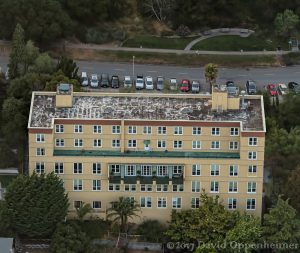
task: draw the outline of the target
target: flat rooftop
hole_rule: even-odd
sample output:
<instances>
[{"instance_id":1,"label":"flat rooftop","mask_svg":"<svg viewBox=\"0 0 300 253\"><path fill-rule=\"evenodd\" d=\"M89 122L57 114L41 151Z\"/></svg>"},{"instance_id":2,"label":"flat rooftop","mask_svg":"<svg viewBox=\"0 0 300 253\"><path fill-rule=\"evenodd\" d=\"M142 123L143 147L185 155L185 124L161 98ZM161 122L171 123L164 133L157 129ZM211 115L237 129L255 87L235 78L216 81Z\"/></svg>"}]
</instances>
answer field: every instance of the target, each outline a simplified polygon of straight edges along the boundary
<instances>
[{"instance_id":1,"label":"flat rooftop","mask_svg":"<svg viewBox=\"0 0 300 253\"><path fill-rule=\"evenodd\" d=\"M55 93L51 92L35 92L33 98L31 112L29 120L29 128L51 128L52 118L67 119L110 119L159 120L170 121L174 120L193 121L238 121L242 122L243 130L256 131L263 131L263 118L260 98L252 98L245 96L244 105L250 101L251 106L245 109L218 112L211 110L211 95L189 95L157 94L155 95L131 93L133 94L107 94L103 93L95 95L88 93L73 93L73 106L70 108L55 108Z\"/></svg>"}]
</instances>

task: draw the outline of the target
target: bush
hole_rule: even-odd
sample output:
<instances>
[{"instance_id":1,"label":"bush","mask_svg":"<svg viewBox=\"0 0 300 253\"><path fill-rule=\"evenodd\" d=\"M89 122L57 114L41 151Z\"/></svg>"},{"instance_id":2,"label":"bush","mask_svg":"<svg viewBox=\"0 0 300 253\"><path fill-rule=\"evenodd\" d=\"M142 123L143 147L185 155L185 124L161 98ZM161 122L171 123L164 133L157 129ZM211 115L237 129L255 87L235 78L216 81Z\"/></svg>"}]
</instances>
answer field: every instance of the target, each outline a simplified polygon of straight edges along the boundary
<instances>
[{"instance_id":1,"label":"bush","mask_svg":"<svg viewBox=\"0 0 300 253\"><path fill-rule=\"evenodd\" d=\"M185 37L191 34L191 33L190 29L186 26L182 24L177 28L176 33L176 34L182 37Z\"/></svg>"},{"instance_id":2,"label":"bush","mask_svg":"<svg viewBox=\"0 0 300 253\"><path fill-rule=\"evenodd\" d=\"M158 220L146 220L140 224L137 229L137 233L144 236L143 237L148 241L151 242L161 242L163 239L163 234L166 229L165 228Z\"/></svg>"},{"instance_id":3,"label":"bush","mask_svg":"<svg viewBox=\"0 0 300 253\"><path fill-rule=\"evenodd\" d=\"M163 30L162 32L161 30L160 36L162 37L173 36L174 35L174 31L168 30Z\"/></svg>"},{"instance_id":4,"label":"bush","mask_svg":"<svg viewBox=\"0 0 300 253\"><path fill-rule=\"evenodd\" d=\"M121 41L125 39L126 35L124 31L116 29L111 29L113 28L105 26L103 27L93 27L88 29L86 33L86 36L85 41L88 43L92 43L99 44L117 40L117 41Z\"/></svg>"}]
</instances>

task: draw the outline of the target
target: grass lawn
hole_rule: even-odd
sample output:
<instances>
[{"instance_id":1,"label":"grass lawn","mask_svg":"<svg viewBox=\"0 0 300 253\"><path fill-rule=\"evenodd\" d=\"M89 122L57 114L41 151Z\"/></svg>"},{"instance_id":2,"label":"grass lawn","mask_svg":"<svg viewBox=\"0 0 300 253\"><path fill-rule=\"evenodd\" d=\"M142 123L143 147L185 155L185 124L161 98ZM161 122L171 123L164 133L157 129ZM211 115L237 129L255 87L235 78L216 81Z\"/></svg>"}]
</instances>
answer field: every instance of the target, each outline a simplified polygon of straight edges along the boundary
<instances>
[{"instance_id":1,"label":"grass lawn","mask_svg":"<svg viewBox=\"0 0 300 253\"><path fill-rule=\"evenodd\" d=\"M224 35L226 36L221 36L209 38L199 42L195 45L194 45L192 49L195 50L221 51L238 51L242 50L247 51L260 51L264 50L271 51L275 51L279 45L283 50L288 50L288 45L287 41L285 42L281 41L281 42L274 38L270 39L267 38L257 37L255 35L251 35L248 37L242 37L235 35Z\"/></svg>"},{"instance_id":2,"label":"grass lawn","mask_svg":"<svg viewBox=\"0 0 300 253\"><path fill-rule=\"evenodd\" d=\"M130 39L128 39L123 45L123 47L135 47L139 48L141 46L144 48L151 48L172 49L184 49L188 43L195 39L196 38L170 38L158 37L146 35L141 35L134 38Z\"/></svg>"}]
</instances>

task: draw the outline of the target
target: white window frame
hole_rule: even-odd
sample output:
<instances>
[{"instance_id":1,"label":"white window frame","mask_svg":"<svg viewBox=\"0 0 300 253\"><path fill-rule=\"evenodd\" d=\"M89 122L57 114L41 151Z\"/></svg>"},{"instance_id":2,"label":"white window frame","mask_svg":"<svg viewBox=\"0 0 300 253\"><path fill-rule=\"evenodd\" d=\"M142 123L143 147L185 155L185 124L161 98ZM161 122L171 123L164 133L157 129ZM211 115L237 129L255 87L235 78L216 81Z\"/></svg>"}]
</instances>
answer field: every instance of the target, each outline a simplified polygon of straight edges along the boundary
<instances>
[{"instance_id":1,"label":"white window frame","mask_svg":"<svg viewBox=\"0 0 300 253\"><path fill-rule=\"evenodd\" d=\"M73 174L83 174L83 163L78 162L76 163L73 163ZM76 171L75 168L75 164L76 164Z\"/></svg>"},{"instance_id":2,"label":"white window frame","mask_svg":"<svg viewBox=\"0 0 300 253\"><path fill-rule=\"evenodd\" d=\"M247 193L250 194L255 194L257 191L257 183L254 181L251 181L247 182Z\"/></svg>"},{"instance_id":3,"label":"white window frame","mask_svg":"<svg viewBox=\"0 0 300 253\"><path fill-rule=\"evenodd\" d=\"M174 165L172 169L173 176L174 175L182 175L183 173L184 167L181 165Z\"/></svg>"},{"instance_id":4,"label":"white window frame","mask_svg":"<svg viewBox=\"0 0 300 253\"><path fill-rule=\"evenodd\" d=\"M220 149L220 141L211 141L211 149Z\"/></svg>"},{"instance_id":5,"label":"white window frame","mask_svg":"<svg viewBox=\"0 0 300 253\"><path fill-rule=\"evenodd\" d=\"M152 198L148 196L141 196L140 199L140 207L143 208L152 208ZM144 199L144 204L142 200L142 199ZM151 203L150 204L150 205L147 204Z\"/></svg>"},{"instance_id":6,"label":"white window frame","mask_svg":"<svg viewBox=\"0 0 300 253\"><path fill-rule=\"evenodd\" d=\"M135 192L137 187L136 184L124 184L124 191L127 192Z\"/></svg>"},{"instance_id":7,"label":"white window frame","mask_svg":"<svg viewBox=\"0 0 300 253\"><path fill-rule=\"evenodd\" d=\"M167 133L167 127L165 126L158 126L157 130L157 134L160 135L166 135Z\"/></svg>"},{"instance_id":8,"label":"white window frame","mask_svg":"<svg viewBox=\"0 0 300 253\"><path fill-rule=\"evenodd\" d=\"M76 148L80 147L83 147L83 139L74 139L74 147L78 147Z\"/></svg>"},{"instance_id":9,"label":"white window frame","mask_svg":"<svg viewBox=\"0 0 300 253\"><path fill-rule=\"evenodd\" d=\"M125 176L136 176L136 165L125 165Z\"/></svg>"},{"instance_id":10,"label":"white window frame","mask_svg":"<svg viewBox=\"0 0 300 253\"><path fill-rule=\"evenodd\" d=\"M152 127L150 126L144 126L143 129L143 134L152 134Z\"/></svg>"},{"instance_id":11,"label":"white window frame","mask_svg":"<svg viewBox=\"0 0 300 253\"><path fill-rule=\"evenodd\" d=\"M144 176L152 176L152 172L153 168L152 165L142 165L141 168L141 175Z\"/></svg>"},{"instance_id":12,"label":"white window frame","mask_svg":"<svg viewBox=\"0 0 300 253\"><path fill-rule=\"evenodd\" d=\"M119 125L112 125L112 134L120 134L121 130L121 126Z\"/></svg>"},{"instance_id":13,"label":"white window frame","mask_svg":"<svg viewBox=\"0 0 300 253\"><path fill-rule=\"evenodd\" d=\"M137 134L137 126L129 125L128 128L128 134Z\"/></svg>"},{"instance_id":14,"label":"white window frame","mask_svg":"<svg viewBox=\"0 0 300 253\"><path fill-rule=\"evenodd\" d=\"M231 210L236 210L237 208L237 199L235 198L228 198L228 209Z\"/></svg>"},{"instance_id":15,"label":"white window frame","mask_svg":"<svg viewBox=\"0 0 300 253\"><path fill-rule=\"evenodd\" d=\"M157 148L166 148L166 140L157 140Z\"/></svg>"},{"instance_id":16,"label":"white window frame","mask_svg":"<svg viewBox=\"0 0 300 253\"><path fill-rule=\"evenodd\" d=\"M36 135L36 142L40 143L44 143L45 141L45 134L39 133L37 134Z\"/></svg>"},{"instance_id":17,"label":"white window frame","mask_svg":"<svg viewBox=\"0 0 300 253\"><path fill-rule=\"evenodd\" d=\"M254 198L249 198L247 199L246 200L246 210L255 210L256 208L256 199ZM248 209L248 202L251 201L251 202L250 204ZM254 208L253 206L253 202L252 204L253 201L254 199Z\"/></svg>"},{"instance_id":18,"label":"white window frame","mask_svg":"<svg viewBox=\"0 0 300 253\"><path fill-rule=\"evenodd\" d=\"M219 181L211 181L210 184L210 192L213 193L219 193L220 188Z\"/></svg>"},{"instance_id":19,"label":"white window frame","mask_svg":"<svg viewBox=\"0 0 300 253\"><path fill-rule=\"evenodd\" d=\"M119 164L111 164L110 170L112 170L110 171L116 174L119 174L121 169L121 165Z\"/></svg>"},{"instance_id":20,"label":"white window frame","mask_svg":"<svg viewBox=\"0 0 300 253\"><path fill-rule=\"evenodd\" d=\"M176 149L182 149L183 143L183 141L181 140L174 140L173 143L173 148Z\"/></svg>"},{"instance_id":21,"label":"white window frame","mask_svg":"<svg viewBox=\"0 0 300 253\"><path fill-rule=\"evenodd\" d=\"M192 164L191 173L192 176L201 176L201 165L199 164Z\"/></svg>"},{"instance_id":22,"label":"white window frame","mask_svg":"<svg viewBox=\"0 0 300 253\"><path fill-rule=\"evenodd\" d=\"M201 207L200 206L200 198L198 197L192 197L191 200L191 208L194 209Z\"/></svg>"},{"instance_id":23,"label":"white window frame","mask_svg":"<svg viewBox=\"0 0 300 253\"><path fill-rule=\"evenodd\" d=\"M183 135L183 127L181 126L175 126L173 130L173 134L176 135Z\"/></svg>"},{"instance_id":24,"label":"white window frame","mask_svg":"<svg viewBox=\"0 0 300 253\"><path fill-rule=\"evenodd\" d=\"M137 140L133 139L129 139L131 140L128 140L127 145L128 143L127 147L130 148L137 148Z\"/></svg>"},{"instance_id":25,"label":"white window frame","mask_svg":"<svg viewBox=\"0 0 300 253\"><path fill-rule=\"evenodd\" d=\"M201 141L199 140L193 140L192 143L192 149L201 149Z\"/></svg>"},{"instance_id":26,"label":"white window frame","mask_svg":"<svg viewBox=\"0 0 300 253\"><path fill-rule=\"evenodd\" d=\"M156 170L157 172L157 176L168 176L168 166L166 165L157 165L157 169Z\"/></svg>"},{"instance_id":27,"label":"white window frame","mask_svg":"<svg viewBox=\"0 0 300 253\"><path fill-rule=\"evenodd\" d=\"M256 137L249 137L248 140L248 146L257 146L258 142L258 138Z\"/></svg>"},{"instance_id":28,"label":"white window frame","mask_svg":"<svg viewBox=\"0 0 300 253\"><path fill-rule=\"evenodd\" d=\"M93 179L92 184L92 191L101 191L101 180L97 179Z\"/></svg>"},{"instance_id":29,"label":"white window frame","mask_svg":"<svg viewBox=\"0 0 300 253\"><path fill-rule=\"evenodd\" d=\"M172 184L172 192L183 192L184 190L184 184Z\"/></svg>"},{"instance_id":30,"label":"white window frame","mask_svg":"<svg viewBox=\"0 0 300 253\"><path fill-rule=\"evenodd\" d=\"M45 172L45 163L43 162L36 162L35 167L35 172L38 174L44 174Z\"/></svg>"},{"instance_id":31,"label":"white window frame","mask_svg":"<svg viewBox=\"0 0 300 253\"><path fill-rule=\"evenodd\" d=\"M119 192L121 189L121 185L119 184L109 183L108 186L108 191ZM111 188L112 185L112 190Z\"/></svg>"},{"instance_id":32,"label":"white window frame","mask_svg":"<svg viewBox=\"0 0 300 253\"><path fill-rule=\"evenodd\" d=\"M231 193L238 193L238 182L236 181L229 181L228 184L228 192Z\"/></svg>"},{"instance_id":33,"label":"white window frame","mask_svg":"<svg viewBox=\"0 0 300 253\"><path fill-rule=\"evenodd\" d=\"M56 124L55 127L55 133L64 133L64 125L62 124Z\"/></svg>"},{"instance_id":34,"label":"white window frame","mask_svg":"<svg viewBox=\"0 0 300 253\"><path fill-rule=\"evenodd\" d=\"M93 133L96 134L102 134L102 126L100 125L93 125Z\"/></svg>"},{"instance_id":35,"label":"white window frame","mask_svg":"<svg viewBox=\"0 0 300 253\"><path fill-rule=\"evenodd\" d=\"M230 128L230 136L239 136L239 128L235 127L231 127L233 128Z\"/></svg>"},{"instance_id":36,"label":"white window frame","mask_svg":"<svg viewBox=\"0 0 300 253\"><path fill-rule=\"evenodd\" d=\"M153 188L152 189L152 184L140 184L140 191L143 192L152 192Z\"/></svg>"},{"instance_id":37,"label":"white window frame","mask_svg":"<svg viewBox=\"0 0 300 253\"><path fill-rule=\"evenodd\" d=\"M120 139L112 139L111 146L112 144L112 148L120 148Z\"/></svg>"},{"instance_id":38,"label":"white window frame","mask_svg":"<svg viewBox=\"0 0 300 253\"><path fill-rule=\"evenodd\" d=\"M200 127L193 127L192 130L192 135L201 135L202 133L202 128Z\"/></svg>"},{"instance_id":39,"label":"white window frame","mask_svg":"<svg viewBox=\"0 0 300 253\"><path fill-rule=\"evenodd\" d=\"M219 176L220 174L220 165L218 164L211 164L210 167L210 176Z\"/></svg>"},{"instance_id":40,"label":"white window frame","mask_svg":"<svg viewBox=\"0 0 300 253\"><path fill-rule=\"evenodd\" d=\"M248 160L257 160L257 152L255 151L249 151L248 154Z\"/></svg>"},{"instance_id":41,"label":"white window frame","mask_svg":"<svg viewBox=\"0 0 300 253\"><path fill-rule=\"evenodd\" d=\"M238 176L238 172L239 168L238 165L229 165L229 176L232 177L237 177Z\"/></svg>"},{"instance_id":42,"label":"white window frame","mask_svg":"<svg viewBox=\"0 0 300 253\"><path fill-rule=\"evenodd\" d=\"M83 126L81 125L76 124L75 126L74 124L74 133L83 133Z\"/></svg>"},{"instance_id":43,"label":"white window frame","mask_svg":"<svg viewBox=\"0 0 300 253\"><path fill-rule=\"evenodd\" d=\"M92 166L92 174L97 175L101 175L102 173L101 163L93 163Z\"/></svg>"},{"instance_id":44,"label":"white window frame","mask_svg":"<svg viewBox=\"0 0 300 253\"><path fill-rule=\"evenodd\" d=\"M77 200L76 199L73 203L74 208L76 209L81 207L83 203L83 201ZM78 203L79 203L79 206L75 205Z\"/></svg>"},{"instance_id":45,"label":"white window frame","mask_svg":"<svg viewBox=\"0 0 300 253\"><path fill-rule=\"evenodd\" d=\"M81 179L73 179L73 191L83 191L83 180ZM76 185L76 188L80 188L79 189L75 189L75 187ZM81 181L81 185L80 183ZM78 186L77 184L78 182Z\"/></svg>"},{"instance_id":46,"label":"white window frame","mask_svg":"<svg viewBox=\"0 0 300 253\"><path fill-rule=\"evenodd\" d=\"M93 139L93 147L96 148L101 148L102 146L102 139ZM100 141L100 146L99 144Z\"/></svg>"},{"instance_id":47,"label":"white window frame","mask_svg":"<svg viewBox=\"0 0 300 253\"><path fill-rule=\"evenodd\" d=\"M167 208L167 197L157 197L157 208L161 208L159 209L163 208Z\"/></svg>"},{"instance_id":48,"label":"white window frame","mask_svg":"<svg viewBox=\"0 0 300 253\"><path fill-rule=\"evenodd\" d=\"M64 163L62 162L55 162L54 165L54 173L57 174L64 174Z\"/></svg>"},{"instance_id":49,"label":"white window frame","mask_svg":"<svg viewBox=\"0 0 300 253\"><path fill-rule=\"evenodd\" d=\"M55 146L58 147L64 147L65 145L64 139L60 138L56 138L55 141Z\"/></svg>"},{"instance_id":50,"label":"white window frame","mask_svg":"<svg viewBox=\"0 0 300 253\"><path fill-rule=\"evenodd\" d=\"M157 184L156 187L156 192L168 192L168 184Z\"/></svg>"},{"instance_id":51,"label":"white window frame","mask_svg":"<svg viewBox=\"0 0 300 253\"><path fill-rule=\"evenodd\" d=\"M37 148L36 151L36 156L45 156L46 154L45 148Z\"/></svg>"},{"instance_id":52,"label":"white window frame","mask_svg":"<svg viewBox=\"0 0 300 253\"><path fill-rule=\"evenodd\" d=\"M239 145L238 141L230 141L229 144L229 150L238 150L239 146Z\"/></svg>"},{"instance_id":53,"label":"white window frame","mask_svg":"<svg viewBox=\"0 0 300 253\"><path fill-rule=\"evenodd\" d=\"M95 209L101 209L102 208L102 204L100 200L94 200L92 203L92 208ZM100 203L100 207L96 207L96 203Z\"/></svg>"},{"instance_id":54,"label":"white window frame","mask_svg":"<svg viewBox=\"0 0 300 253\"><path fill-rule=\"evenodd\" d=\"M248 165L248 175L256 176L257 174L257 165Z\"/></svg>"},{"instance_id":55,"label":"white window frame","mask_svg":"<svg viewBox=\"0 0 300 253\"><path fill-rule=\"evenodd\" d=\"M211 135L214 136L220 136L220 128L218 127L214 127L212 128L211 129Z\"/></svg>"},{"instance_id":56,"label":"white window frame","mask_svg":"<svg viewBox=\"0 0 300 253\"><path fill-rule=\"evenodd\" d=\"M191 192L196 193L200 192L201 186L201 185L200 181L191 181Z\"/></svg>"},{"instance_id":57,"label":"white window frame","mask_svg":"<svg viewBox=\"0 0 300 253\"><path fill-rule=\"evenodd\" d=\"M181 209L182 207L182 198L180 197L172 197L172 209Z\"/></svg>"}]
</instances>

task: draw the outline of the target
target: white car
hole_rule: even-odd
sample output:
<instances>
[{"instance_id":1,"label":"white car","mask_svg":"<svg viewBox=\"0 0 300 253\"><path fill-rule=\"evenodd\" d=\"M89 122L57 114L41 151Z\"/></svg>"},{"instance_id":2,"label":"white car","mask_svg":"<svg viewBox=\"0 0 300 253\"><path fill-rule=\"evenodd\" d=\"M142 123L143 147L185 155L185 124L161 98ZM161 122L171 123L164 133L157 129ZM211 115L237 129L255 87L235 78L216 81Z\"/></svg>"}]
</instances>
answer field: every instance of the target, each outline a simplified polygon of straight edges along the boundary
<instances>
[{"instance_id":1,"label":"white car","mask_svg":"<svg viewBox=\"0 0 300 253\"><path fill-rule=\"evenodd\" d=\"M88 86L89 82L87 74L87 72L82 72L81 76L82 84L81 82L82 86Z\"/></svg>"},{"instance_id":2,"label":"white car","mask_svg":"<svg viewBox=\"0 0 300 253\"><path fill-rule=\"evenodd\" d=\"M175 78L171 78L170 81L170 90L177 90L177 79Z\"/></svg>"},{"instance_id":3,"label":"white car","mask_svg":"<svg viewBox=\"0 0 300 253\"><path fill-rule=\"evenodd\" d=\"M99 83L98 81L98 77L97 74L92 74L91 77L90 86L93 87L98 87Z\"/></svg>"},{"instance_id":4,"label":"white car","mask_svg":"<svg viewBox=\"0 0 300 253\"><path fill-rule=\"evenodd\" d=\"M124 79L124 83L123 81L124 87L125 88L131 88L132 86L132 81L130 76L125 76Z\"/></svg>"},{"instance_id":5,"label":"white car","mask_svg":"<svg viewBox=\"0 0 300 253\"><path fill-rule=\"evenodd\" d=\"M135 84L137 90L144 89L144 80L142 75L137 75L136 81Z\"/></svg>"},{"instance_id":6,"label":"white car","mask_svg":"<svg viewBox=\"0 0 300 253\"><path fill-rule=\"evenodd\" d=\"M145 83L146 89L151 90L155 89L154 88L153 79L151 76L147 76L145 79Z\"/></svg>"},{"instance_id":7,"label":"white car","mask_svg":"<svg viewBox=\"0 0 300 253\"><path fill-rule=\"evenodd\" d=\"M281 83L279 84L278 85L278 89L280 94L282 95L286 95L288 93L288 89L286 84Z\"/></svg>"}]
</instances>

